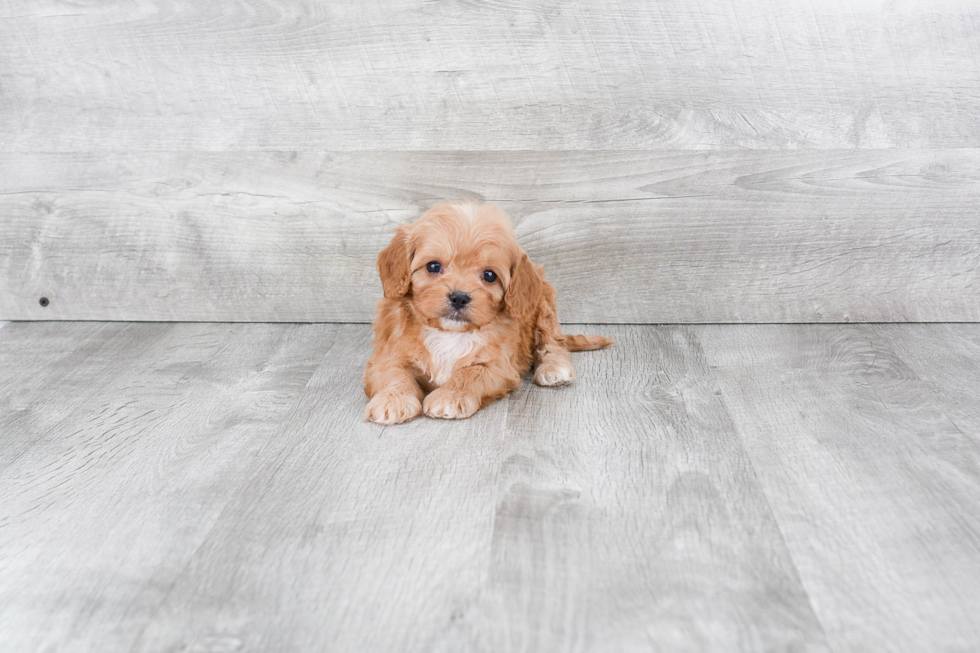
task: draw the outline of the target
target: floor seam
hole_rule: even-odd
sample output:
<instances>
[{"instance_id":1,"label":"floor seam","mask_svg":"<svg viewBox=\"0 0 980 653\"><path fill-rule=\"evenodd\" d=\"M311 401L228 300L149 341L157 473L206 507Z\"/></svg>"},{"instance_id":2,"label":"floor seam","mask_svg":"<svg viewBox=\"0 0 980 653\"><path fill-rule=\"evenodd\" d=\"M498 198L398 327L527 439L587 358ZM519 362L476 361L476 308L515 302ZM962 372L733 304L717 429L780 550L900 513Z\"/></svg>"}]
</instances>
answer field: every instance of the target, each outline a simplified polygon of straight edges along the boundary
<instances>
[{"instance_id":1,"label":"floor seam","mask_svg":"<svg viewBox=\"0 0 980 653\"><path fill-rule=\"evenodd\" d=\"M835 648L824 623L814 604L811 592L800 572L796 557L792 549L788 544L781 524L773 508L769 493L759 476L755 461L745 441L742 431L734 416L723 389L717 381L714 369L710 364L708 355L702 346L696 333L692 333L697 344L697 348L700 353L710 375L711 381L717 396L723 407L738 443L751 468L752 478L766 504L766 508L779 536L779 540L785 550L800 588L804 594L808 605L829 649L836 652Z\"/></svg>"}]
</instances>

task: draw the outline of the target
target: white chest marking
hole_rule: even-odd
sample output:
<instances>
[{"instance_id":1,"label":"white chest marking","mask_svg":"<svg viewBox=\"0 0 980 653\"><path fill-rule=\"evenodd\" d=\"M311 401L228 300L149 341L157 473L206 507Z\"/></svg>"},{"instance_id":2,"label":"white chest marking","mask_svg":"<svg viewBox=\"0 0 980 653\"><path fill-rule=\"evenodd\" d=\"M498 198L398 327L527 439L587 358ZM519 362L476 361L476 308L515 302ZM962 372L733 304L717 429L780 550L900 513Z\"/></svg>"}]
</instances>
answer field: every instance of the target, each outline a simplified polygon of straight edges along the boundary
<instances>
[{"instance_id":1,"label":"white chest marking","mask_svg":"<svg viewBox=\"0 0 980 653\"><path fill-rule=\"evenodd\" d=\"M431 380L435 385L440 386L447 382L450 377L457 362L485 344L483 337L479 333L463 332L454 332L426 327L423 338L424 344L430 355L431 365L428 371Z\"/></svg>"}]
</instances>

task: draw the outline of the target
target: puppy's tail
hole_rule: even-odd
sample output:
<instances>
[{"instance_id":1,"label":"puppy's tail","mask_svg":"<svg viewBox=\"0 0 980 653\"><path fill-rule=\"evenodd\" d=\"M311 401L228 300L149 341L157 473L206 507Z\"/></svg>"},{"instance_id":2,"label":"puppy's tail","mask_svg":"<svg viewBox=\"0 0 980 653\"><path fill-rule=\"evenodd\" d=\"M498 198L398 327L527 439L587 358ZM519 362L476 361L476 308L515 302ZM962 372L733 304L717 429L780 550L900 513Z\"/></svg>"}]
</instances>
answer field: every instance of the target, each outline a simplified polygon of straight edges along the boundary
<instances>
[{"instance_id":1,"label":"puppy's tail","mask_svg":"<svg viewBox=\"0 0 980 653\"><path fill-rule=\"evenodd\" d=\"M586 336L584 335L569 335L565 334L561 336L564 346L570 351L584 351L600 349L614 344L614 340L603 336L595 335Z\"/></svg>"}]
</instances>

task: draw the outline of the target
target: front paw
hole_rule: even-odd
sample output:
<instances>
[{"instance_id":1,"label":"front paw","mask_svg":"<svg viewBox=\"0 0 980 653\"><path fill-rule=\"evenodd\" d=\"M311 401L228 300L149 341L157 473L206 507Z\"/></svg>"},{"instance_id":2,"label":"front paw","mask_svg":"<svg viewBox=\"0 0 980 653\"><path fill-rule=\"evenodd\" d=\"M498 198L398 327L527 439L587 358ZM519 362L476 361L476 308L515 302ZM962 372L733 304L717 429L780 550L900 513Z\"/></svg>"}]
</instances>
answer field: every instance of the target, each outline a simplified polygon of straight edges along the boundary
<instances>
[{"instance_id":1,"label":"front paw","mask_svg":"<svg viewBox=\"0 0 980 653\"><path fill-rule=\"evenodd\" d=\"M576 376L574 369L569 362L550 360L546 359L536 367L534 375L534 383L541 386L558 386L571 384L574 380Z\"/></svg>"},{"instance_id":2,"label":"front paw","mask_svg":"<svg viewBox=\"0 0 980 653\"><path fill-rule=\"evenodd\" d=\"M412 419L420 414L422 406L418 398L412 395L395 394L382 392L372 398L369 402L364 413L364 420L386 425L398 424Z\"/></svg>"},{"instance_id":3,"label":"front paw","mask_svg":"<svg viewBox=\"0 0 980 653\"><path fill-rule=\"evenodd\" d=\"M440 388L427 395L423 402L423 409L426 415L433 418L452 419L461 419L473 415L480 407L479 398L465 394L448 391Z\"/></svg>"}]
</instances>

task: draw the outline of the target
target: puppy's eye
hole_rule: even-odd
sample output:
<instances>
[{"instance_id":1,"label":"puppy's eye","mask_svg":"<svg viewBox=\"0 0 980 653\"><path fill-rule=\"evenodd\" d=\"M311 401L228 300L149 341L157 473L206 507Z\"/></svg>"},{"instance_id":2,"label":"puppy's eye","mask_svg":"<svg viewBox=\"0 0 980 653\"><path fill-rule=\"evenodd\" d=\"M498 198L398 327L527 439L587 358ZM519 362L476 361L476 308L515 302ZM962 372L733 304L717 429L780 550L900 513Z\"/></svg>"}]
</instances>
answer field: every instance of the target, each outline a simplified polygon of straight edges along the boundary
<instances>
[{"instance_id":1,"label":"puppy's eye","mask_svg":"<svg viewBox=\"0 0 980 653\"><path fill-rule=\"evenodd\" d=\"M482 275L483 280L488 283L492 283L496 281L497 277L496 273L491 270L485 270Z\"/></svg>"},{"instance_id":2,"label":"puppy's eye","mask_svg":"<svg viewBox=\"0 0 980 653\"><path fill-rule=\"evenodd\" d=\"M430 261L426 267L427 271L431 274L435 274L439 273L442 269L441 264L437 261Z\"/></svg>"}]
</instances>

